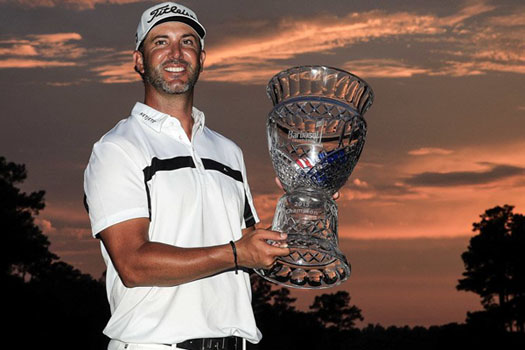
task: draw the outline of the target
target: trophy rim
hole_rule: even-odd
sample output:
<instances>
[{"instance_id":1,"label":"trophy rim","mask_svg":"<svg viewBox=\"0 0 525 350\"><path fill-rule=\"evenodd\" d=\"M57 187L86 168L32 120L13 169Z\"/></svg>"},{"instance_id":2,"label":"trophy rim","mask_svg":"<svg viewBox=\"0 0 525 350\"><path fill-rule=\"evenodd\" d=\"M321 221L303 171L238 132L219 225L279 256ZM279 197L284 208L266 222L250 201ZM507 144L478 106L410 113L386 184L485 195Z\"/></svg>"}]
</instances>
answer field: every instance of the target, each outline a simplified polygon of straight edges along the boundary
<instances>
[{"instance_id":1,"label":"trophy rim","mask_svg":"<svg viewBox=\"0 0 525 350\"><path fill-rule=\"evenodd\" d=\"M333 66L318 64L320 65L313 64L309 65L299 65L290 67L279 72L275 74L269 79L268 84L275 78L279 76L284 74L289 71L298 69L303 68L319 68L332 70L340 72L354 77L366 84L370 89L372 93L374 91L373 90L370 85L366 80L355 74L340 68L334 67Z\"/></svg>"},{"instance_id":2,"label":"trophy rim","mask_svg":"<svg viewBox=\"0 0 525 350\"><path fill-rule=\"evenodd\" d=\"M271 77L266 86L266 91L267 95L273 103L274 107L283 103L289 99L284 99L276 103L276 99L274 97L272 86L273 82L277 81L280 77L289 76L292 71L300 69L321 69L328 72L330 70L334 72L342 73L356 80L361 84L365 86L368 91L368 101L362 109L358 108L354 108L359 114L364 115L369 110L373 103L375 98L375 93L372 87L366 80L355 74L340 68L327 65L317 64L319 65L314 64L310 65L298 65L282 70ZM300 94L290 98L294 98L306 97L313 98L311 97L323 96L316 94ZM344 101L343 99L328 97L325 96L325 98L338 101L344 104L349 104L348 101Z\"/></svg>"}]
</instances>

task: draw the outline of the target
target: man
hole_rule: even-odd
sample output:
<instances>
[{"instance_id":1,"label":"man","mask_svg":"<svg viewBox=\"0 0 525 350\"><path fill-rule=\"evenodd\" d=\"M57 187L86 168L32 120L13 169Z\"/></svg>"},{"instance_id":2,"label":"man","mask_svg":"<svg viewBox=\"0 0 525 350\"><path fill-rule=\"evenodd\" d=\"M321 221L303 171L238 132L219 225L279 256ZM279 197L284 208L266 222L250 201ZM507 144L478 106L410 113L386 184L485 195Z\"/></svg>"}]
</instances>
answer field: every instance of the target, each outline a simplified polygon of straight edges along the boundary
<instances>
[{"instance_id":1,"label":"man","mask_svg":"<svg viewBox=\"0 0 525 350\"><path fill-rule=\"evenodd\" d=\"M249 275L242 268L269 268L277 257L289 254L284 234L255 228L257 218L246 177L245 167L241 151L234 143L204 126L205 115L193 106L193 90L206 58L204 47L205 30L192 10L172 2L155 5L143 13L136 34L135 69L143 78L145 89L144 103L136 103L129 117L121 121L95 144L84 178L85 199L94 236L101 239L102 254L107 265L106 284L112 315L103 333L111 338L109 349L169 349L242 349L246 340L256 344L261 338L251 307L251 289ZM267 244L268 239L277 243L273 245Z\"/></svg>"}]
</instances>

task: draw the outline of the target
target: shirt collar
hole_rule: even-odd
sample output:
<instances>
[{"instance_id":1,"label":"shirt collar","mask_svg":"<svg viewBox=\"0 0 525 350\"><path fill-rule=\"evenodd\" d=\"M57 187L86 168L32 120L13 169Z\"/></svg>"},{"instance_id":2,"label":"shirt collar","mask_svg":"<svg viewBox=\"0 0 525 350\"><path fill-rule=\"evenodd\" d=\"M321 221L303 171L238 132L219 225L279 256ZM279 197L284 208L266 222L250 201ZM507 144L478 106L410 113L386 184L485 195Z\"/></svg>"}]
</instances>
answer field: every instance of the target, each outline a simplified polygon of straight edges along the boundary
<instances>
[{"instance_id":1,"label":"shirt collar","mask_svg":"<svg viewBox=\"0 0 525 350\"><path fill-rule=\"evenodd\" d=\"M131 114L136 117L144 124L148 126L157 132L161 132L163 126L167 120L171 120L180 126L180 123L178 119L170 116L170 115L163 113L149 106L139 102L137 102L132 110ZM192 116L194 120L193 133L203 128L205 123L205 116L203 112L199 110L195 107L192 107Z\"/></svg>"}]
</instances>

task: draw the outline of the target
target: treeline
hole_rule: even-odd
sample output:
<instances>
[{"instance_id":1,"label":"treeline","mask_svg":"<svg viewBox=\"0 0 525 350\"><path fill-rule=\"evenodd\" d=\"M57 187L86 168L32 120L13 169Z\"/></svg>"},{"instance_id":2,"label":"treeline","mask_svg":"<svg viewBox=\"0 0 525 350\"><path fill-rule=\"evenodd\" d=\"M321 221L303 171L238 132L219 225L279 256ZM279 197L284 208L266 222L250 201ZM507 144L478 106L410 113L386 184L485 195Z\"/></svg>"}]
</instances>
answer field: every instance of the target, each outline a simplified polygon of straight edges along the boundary
<instances>
[{"instance_id":1,"label":"treeline","mask_svg":"<svg viewBox=\"0 0 525 350\"><path fill-rule=\"evenodd\" d=\"M289 291L285 288L277 288L258 277L253 277L254 309L259 327L263 334L263 340L257 345L249 345L248 349L274 350L305 349L314 349L325 350L330 349L365 350L408 350L412 349L441 350L448 348L477 349L525 349L525 334L518 332L510 332L498 326L498 321L489 316L481 317L478 311L475 317L469 314L468 323L461 324L455 323L426 327L391 326L386 328L378 324L369 324L362 328L356 328L355 321L364 319L359 308L350 304L350 295L344 291L316 296L308 311L297 311L294 306L295 299L289 297Z\"/></svg>"},{"instance_id":2,"label":"treeline","mask_svg":"<svg viewBox=\"0 0 525 350\"><path fill-rule=\"evenodd\" d=\"M107 349L108 339L102 334L102 330L110 316L105 290L104 283L78 271L68 264L58 261L46 267L39 276L26 281L17 276L2 276L2 283L6 291L2 298L3 302L2 313L4 320L3 337L7 342L21 349Z\"/></svg>"}]
</instances>

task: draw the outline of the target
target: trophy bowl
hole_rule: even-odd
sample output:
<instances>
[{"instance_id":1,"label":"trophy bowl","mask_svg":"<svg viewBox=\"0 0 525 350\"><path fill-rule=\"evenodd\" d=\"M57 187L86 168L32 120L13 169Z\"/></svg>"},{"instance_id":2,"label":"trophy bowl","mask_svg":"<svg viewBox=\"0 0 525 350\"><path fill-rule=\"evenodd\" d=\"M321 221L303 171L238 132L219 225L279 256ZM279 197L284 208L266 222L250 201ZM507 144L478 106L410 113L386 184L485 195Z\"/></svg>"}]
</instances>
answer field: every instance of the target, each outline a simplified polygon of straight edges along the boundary
<instances>
[{"instance_id":1,"label":"trophy bowl","mask_svg":"<svg viewBox=\"0 0 525 350\"><path fill-rule=\"evenodd\" d=\"M333 287L346 280L350 274L350 265L338 247L337 225L338 221L337 206L332 196L345 184L359 159L365 140L367 126L363 116L372 104L374 96L372 89L364 80L346 71L326 66L300 66L285 70L272 77L267 86L267 93L273 103L273 108L269 114L267 122L267 131L269 151L275 171L285 190L277 205L271 230L287 233L287 243L291 253L287 256L279 257L270 269L256 269L257 274L272 282L294 288L317 289Z\"/></svg>"}]
</instances>

